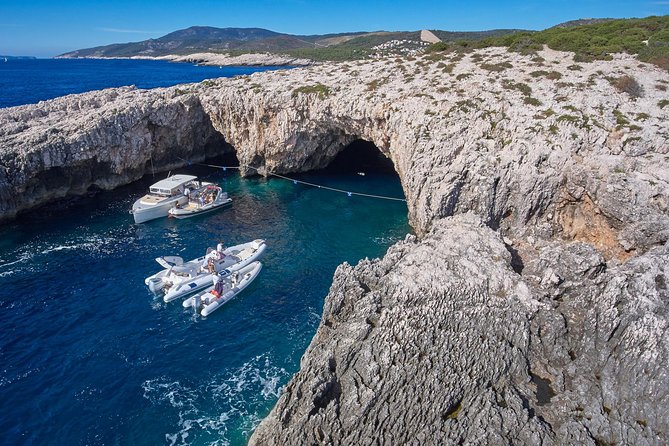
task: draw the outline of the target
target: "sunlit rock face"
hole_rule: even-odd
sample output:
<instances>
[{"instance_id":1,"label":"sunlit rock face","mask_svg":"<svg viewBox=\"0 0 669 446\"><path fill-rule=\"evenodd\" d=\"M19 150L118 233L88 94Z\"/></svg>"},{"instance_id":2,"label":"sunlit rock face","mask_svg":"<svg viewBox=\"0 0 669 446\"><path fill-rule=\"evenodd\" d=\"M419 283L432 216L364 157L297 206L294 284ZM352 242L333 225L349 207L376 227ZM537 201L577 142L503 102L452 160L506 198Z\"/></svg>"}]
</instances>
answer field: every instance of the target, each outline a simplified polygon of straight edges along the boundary
<instances>
[{"instance_id":1,"label":"sunlit rock face","mask_svg":"<svg viewBox=\"0 0 669 446\"><path fill-rule=\"evenodd\" d=\"M465 53L322 65L146 91L129 88L104 90L0 111L0 217L6 219L59 197L84 193L90 187L112 188L154 171L162 171L234 150L245 175L304 171L327 166L351 141L367 140L391 161L402 182L415 235L396 245L383 258L339 267L325 305L322 322L298 372L267 419L257 428L252 444L358 443L426 443L667 444L667 408L667 282L669 107L662 107L668 73L623 56L610 61L576 65L569 54L550 51L526 57L497 48ZM625 75L634 77L645 93L637 99L615 89L610 80Z\"/></svg>"}]
</instances>

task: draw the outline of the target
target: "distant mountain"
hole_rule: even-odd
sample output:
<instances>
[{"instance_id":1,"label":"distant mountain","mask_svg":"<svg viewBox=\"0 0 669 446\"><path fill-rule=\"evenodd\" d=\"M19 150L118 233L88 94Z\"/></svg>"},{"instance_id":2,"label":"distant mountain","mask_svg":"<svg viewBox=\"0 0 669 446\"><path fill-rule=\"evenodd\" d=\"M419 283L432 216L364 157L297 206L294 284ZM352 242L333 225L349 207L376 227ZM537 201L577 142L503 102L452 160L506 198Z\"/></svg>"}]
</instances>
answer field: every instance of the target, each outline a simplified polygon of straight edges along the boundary
<instances>
[{"instance_id":1,"label":"distant mountain","mask_svg":"<svg viewBox=\"0 0 669 446\"><path fill-rule=\"evenodd\" d=\"M263 52L278 53L307 51L311 52L329 48L328 55L357 51L357 55L388 42L404 40L415 43L420 43L420 31L402 32L360 32L318 35L295 35L276 32L260 28L222 28L194 26L186 29L175 31L157 39L118 44L114 44L79 50L63 54L57 57L70 58L103 57L159 56L171 54L180 55L202 52ZM515 32L518 30L495 30L471 33L463 32L432 31L443 40L474 39L504 35Z\"/></svg>"},{"instance_id":2,"label":"distant mountain","mask_svg":"<svg viewBox=\"0 0 669 446\"><path fill-rule=\"evenodd\" d=\"M316 48L320 46L329 46L327 42L320 42L339 38L358 35L358 33L300 36L280 33L260 28L222 28L194 26L186 29L175 31L157 39L151 39L143 41L120 44L114 44L79 50L63 54L57 57L71 58L84 57L118 57L141 56L161 56L171 54L187 54L201 52L220 52L239 51L243 52L262 51L275 52L303 48Z\"/></svg>"}]
</instances>

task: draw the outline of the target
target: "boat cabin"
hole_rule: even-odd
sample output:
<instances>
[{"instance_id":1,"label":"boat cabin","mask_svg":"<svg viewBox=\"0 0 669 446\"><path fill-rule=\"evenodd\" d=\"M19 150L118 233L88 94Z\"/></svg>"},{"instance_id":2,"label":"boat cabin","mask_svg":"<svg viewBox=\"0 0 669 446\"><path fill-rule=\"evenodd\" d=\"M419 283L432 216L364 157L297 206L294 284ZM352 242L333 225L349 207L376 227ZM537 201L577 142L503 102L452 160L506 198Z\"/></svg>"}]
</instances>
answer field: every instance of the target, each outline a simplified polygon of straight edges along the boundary
<instances>
[{"instance_id":1,"label":"boat cabin","mask_svg":"<svg viewBox=\"0 0 669 446\"><path fill-rule=\"evenodd\" d=\"M196 181L198 177L189 175L173 175L152 185L149 190L150 194L164 196L171 196L183 193L184 188L192 185L189 183L195 183L191 186L194 188L199 186Z\"/></svg>"}]
</instances>

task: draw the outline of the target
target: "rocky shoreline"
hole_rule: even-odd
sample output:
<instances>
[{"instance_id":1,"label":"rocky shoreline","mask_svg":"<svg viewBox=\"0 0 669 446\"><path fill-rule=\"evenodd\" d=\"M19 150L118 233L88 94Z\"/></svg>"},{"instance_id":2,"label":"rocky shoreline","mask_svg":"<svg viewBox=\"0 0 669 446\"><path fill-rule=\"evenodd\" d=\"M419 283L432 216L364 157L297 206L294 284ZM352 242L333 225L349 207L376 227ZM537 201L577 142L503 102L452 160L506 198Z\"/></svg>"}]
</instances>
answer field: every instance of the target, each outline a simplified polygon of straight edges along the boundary
<instances>
[{"instance_id":1,"label":"rocky shoreline","mask_svg":"<svg viewBox=\"0 0 669 446\"><path fill-rule=\"evenodd\" d=\"M192 53L194 54L182 55L147 56L111 57L86 57L58 56L55 58L71 59L75 58L94 59L118 59L141 60L163 60L173 62L195 63L199 65L214 66L308 66L314 64L313 60L269 53L250 53L237 55L233 55L217 53Z\"/></svg>"},{"instance_id":2,"label":"rocky shoreline","mask_svg":"<svg viewBox=\"0 0 669 446\"><path fill-rule=\"evenodd\" d=\"M410 222L418 235L392 246L384 258L339 267L325 305L321 326L279 402L253 435L251 444L469 443L596 444L663 444L668 442L669 377L663 369L669 356L668 329L669 149L669 74L624 55L607 62L575 64L569 54L545 50L536 56L523 56L500 49L487 49L463 55L451 54L322 65L146 91L128 88L74 95L33 105L0 110L0 219L7 219L58 197L85 192L90 187L111 188L134 180L153 169L161 171L234 149L241 165L283 174L326 166L349 143L360 138L372 142L394 162L408 202ZM618 79L628 76L643 90L640 97L615 87Z\"/></svg>"}]
</instances>

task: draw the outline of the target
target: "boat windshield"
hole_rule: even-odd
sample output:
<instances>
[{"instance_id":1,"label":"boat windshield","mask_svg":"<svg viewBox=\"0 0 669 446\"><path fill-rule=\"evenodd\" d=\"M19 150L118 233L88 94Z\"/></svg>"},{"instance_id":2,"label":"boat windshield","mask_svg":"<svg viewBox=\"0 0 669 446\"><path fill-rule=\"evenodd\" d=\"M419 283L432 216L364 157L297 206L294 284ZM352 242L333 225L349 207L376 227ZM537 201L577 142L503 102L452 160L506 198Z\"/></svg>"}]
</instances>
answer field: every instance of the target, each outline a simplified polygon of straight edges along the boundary
<instances>
[{"instance_id":1,"label":"boat windshield","mask_svg":"<svg viewBox=\"0 0 669 446\"><path fill-rule=\"evenodd\" d=\"M153 194L158 195L169 196L174 194L168 189L159 188L155 187L151 187L150 189L150 193Z\"/></svg>"},{"instance_id":2,"label":"boat windshield","mask_svg":"<svg viewBox=\"0 0 669 446\"><path fill-rule=\"evenodd\" d=\"M195 204L202 205L207 204L213 202L217 198L220 188L212 185L207 185L199 188L193 191L190 195L190 202Z\"/></svg>"}]
</instances>

